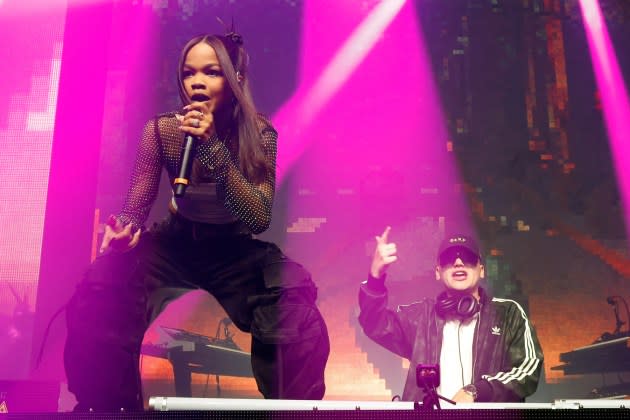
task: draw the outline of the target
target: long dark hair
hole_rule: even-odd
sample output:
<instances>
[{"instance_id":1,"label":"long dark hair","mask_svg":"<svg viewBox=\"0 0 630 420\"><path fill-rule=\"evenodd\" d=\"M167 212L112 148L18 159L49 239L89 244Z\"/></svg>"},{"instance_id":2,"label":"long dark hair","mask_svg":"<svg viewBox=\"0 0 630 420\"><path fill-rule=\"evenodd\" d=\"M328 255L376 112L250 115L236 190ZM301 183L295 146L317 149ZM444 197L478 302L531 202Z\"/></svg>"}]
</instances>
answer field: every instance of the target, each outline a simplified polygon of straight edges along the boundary
<instances>
[{"instance_id":1,"label":"long dark hair","mask_svg":"<svg viewBox=\"0 0 630 420\"><path fill-rule=\"evenodd\" d=\"M201 35L190 40L184 47L180 57L178 69L178 82L180 97L185 104L191 102L183 85L182 70L189 50L198 43L205 42L214 49L223 72L234 99L226 105L232 108L230 126L231 132L238 132L238 159L241 170L246 178L254 182L262 182L269 171L272 170L270 164L266 161L261 140L261 129L258 123L259 119L248 82L248 65L249 57L243 46L242 36L233 32L223 35Z\"/></svg>"}]
</instances>

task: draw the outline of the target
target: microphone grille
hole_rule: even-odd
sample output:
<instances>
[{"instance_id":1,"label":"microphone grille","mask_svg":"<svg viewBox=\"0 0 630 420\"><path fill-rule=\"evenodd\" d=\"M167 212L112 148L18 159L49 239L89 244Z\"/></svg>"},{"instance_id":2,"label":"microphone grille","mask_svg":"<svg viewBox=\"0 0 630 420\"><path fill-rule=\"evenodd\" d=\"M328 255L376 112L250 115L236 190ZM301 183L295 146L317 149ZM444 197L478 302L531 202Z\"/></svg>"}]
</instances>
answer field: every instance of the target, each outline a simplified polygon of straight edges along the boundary
<instances>
[{"instance_id":1,"label":"microphone grille","mask_svg":"<svg viewBox=\"0 0 630 420\"><path fill-rule=\"evenodd\" d=\"M157 116L159 118L175 118L178 113L174 111L172 111L170 112L162 113Z\"/></svg>"}]
</instances>

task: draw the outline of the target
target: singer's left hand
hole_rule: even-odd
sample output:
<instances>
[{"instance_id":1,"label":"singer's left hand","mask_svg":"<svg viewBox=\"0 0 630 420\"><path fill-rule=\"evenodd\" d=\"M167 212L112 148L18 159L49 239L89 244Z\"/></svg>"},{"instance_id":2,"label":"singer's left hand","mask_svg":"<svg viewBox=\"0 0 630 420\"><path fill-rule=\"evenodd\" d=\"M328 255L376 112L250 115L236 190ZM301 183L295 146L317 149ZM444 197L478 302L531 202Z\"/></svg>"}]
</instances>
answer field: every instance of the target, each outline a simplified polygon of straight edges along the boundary
<instances>
[{"instance_id":1,"label":"singer's left hand","mask_svg":"<svg viewBox=\"0 0 630 420\"><path fill-rule=\"evenodd\" d=\"M215 131L213 115L209 107L207 102L192 102L183 108L186 112L183 116L179 115L177 117L181 124L179 128L182 132L193 135L203 141L208 140L213 135Z\"/></svg>"}]
</instances>

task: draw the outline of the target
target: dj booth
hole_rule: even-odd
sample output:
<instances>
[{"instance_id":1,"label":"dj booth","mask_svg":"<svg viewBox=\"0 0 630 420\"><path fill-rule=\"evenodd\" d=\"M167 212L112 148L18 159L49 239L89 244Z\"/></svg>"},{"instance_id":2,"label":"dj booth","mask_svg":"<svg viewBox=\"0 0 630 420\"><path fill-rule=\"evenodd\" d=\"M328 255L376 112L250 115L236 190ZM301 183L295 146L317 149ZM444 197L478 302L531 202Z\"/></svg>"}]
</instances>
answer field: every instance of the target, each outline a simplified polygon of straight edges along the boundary
<instances>
[{"instance_id":1,"label":"dj booth","mask_svg":"<svg viewBox=\"0 0 630 420\"><path fill-rule=\"evenodd\" d=\"M161 326L164 339L160 343L143 346L143 354L168 359L173 366L177 397L154 396L149 399L149 410L144 412L90 413L24 413L17 401L11 400L14 394L28 394L25 389L16 390L12 388L4 395L0 386L0 419L124 419L134 420L151 419L252 419L303 420L354 419L358 420L455 419L620 419L630 419L630 400L622 397L570 400L566 399L545 403L494 403L452 404L446 401L439 401L439 406L400 401L280 400L215 398L191 398L190 374L195 372L248 377L252 375L249 354L236 347L226 329L225 339L201 336L185 331ZM565 370L565 374L592 373L605 371L630 370L630 337L626 336L586 346L560 355L563 365L553 368ZM28 391L32 394L53 394L28 383ZM6 395L10 405L3 410L2 401ZM623 395L627 395L627 383L623 383ZM34 408L33 403L21 407ZM603 391L595 395L607 395ZM11 408L20 409L20 414Z\"/></svg>"},{"instance_id":2,"label":"dj booth","mask_svg":"<svg viewBox=\"0 0 630 420\"><path fill-rule=\"evenodd\" d=\"M326 400L322 401L304 400L275 400L253 399L201 398L151 397L149 401L150 409L158 411L210 411L237 412L245 410L275 412L289 411L306 413L311 412L385 411L394 412L410 411L434 412L446 411L497 410L570 410L593 409L615 409L626 410L625 415L630 416L630 400L558 400L552 403L461 403L453 404L441 402L440 409L424 409L421 404L413 402L393 401L344 401Z\"/></svg>"},{"instance_id":3,"label":"dj booth","mask_svg":"<svg viewBox=\"0 0 630 420\"><path fill-rule=\"evenodd\" d=\"M410 402L338 401L278 400L207 398L153 397L150 400L150 411L135 413L128 412L110 413L79 413L5 414L0 418L13 419L167 419L258 419L297 420L306 419L321 420L336 419L368 420L447 419L511 419L630 419L630 400L558 400L552 403L501 403L445 404L439 409L425 409L421 404Z\"/></svg>"}]
</instances>

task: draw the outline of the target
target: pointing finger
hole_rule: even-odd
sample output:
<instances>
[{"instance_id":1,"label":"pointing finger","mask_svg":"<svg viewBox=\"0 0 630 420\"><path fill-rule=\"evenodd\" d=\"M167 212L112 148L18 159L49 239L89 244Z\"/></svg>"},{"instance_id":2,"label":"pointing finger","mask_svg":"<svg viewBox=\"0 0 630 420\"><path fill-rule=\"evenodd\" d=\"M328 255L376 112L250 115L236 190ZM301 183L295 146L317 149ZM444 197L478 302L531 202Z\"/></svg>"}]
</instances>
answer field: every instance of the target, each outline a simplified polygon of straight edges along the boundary
<instances>
[{"instance_id":1,"label":"pointing finger","mask_svg":"<svg viewBox=\"0 0 630 420\"><path fill-rule=\"evenodd\" d=\"M102 241L100 249L99 248L100 253L104 253L105 251L109 246L111 239L111 237L107 236L105 236Z\"/></svg>"},{"instance_id":2,"label":"pointing finger","mask_svg":"<svg viewBox=\"0 0 630 420\"><path fill-rule=\"evenodd\" d=\"M390 233L391 227L389 226L387 226L384 231L382 235L376 237L379 244L386 244L388 239L389 231Z\"/></svg>"}]
</instances>

